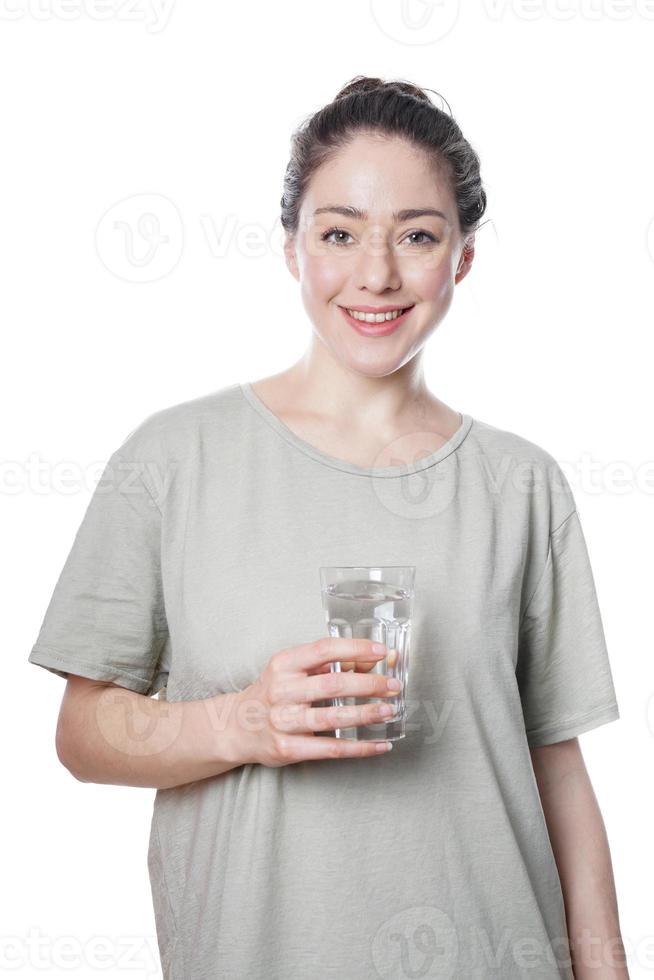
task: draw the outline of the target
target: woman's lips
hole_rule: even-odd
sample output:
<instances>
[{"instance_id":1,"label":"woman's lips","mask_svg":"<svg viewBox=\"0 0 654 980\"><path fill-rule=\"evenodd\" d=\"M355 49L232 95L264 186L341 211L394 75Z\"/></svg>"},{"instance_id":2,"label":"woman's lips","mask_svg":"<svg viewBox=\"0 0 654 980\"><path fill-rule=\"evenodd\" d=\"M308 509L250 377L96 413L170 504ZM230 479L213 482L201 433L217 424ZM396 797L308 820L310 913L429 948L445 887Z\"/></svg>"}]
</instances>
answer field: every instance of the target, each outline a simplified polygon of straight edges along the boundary
<instances>
[{"instance_id":1,"label":"woman's lips","mask_svg":"<svg viewBox=\"0 0 654 980\"><path fill-rule=\"evenodd\" d=\"M361 335L375 337L388 335L395 331L405 320L413 308L413 306L406 309L404 313L394 319L383 321L380 323L372 323L356 319L349 314L346 308L339 307L348 323Z\"/></svg>"}]
</instances>

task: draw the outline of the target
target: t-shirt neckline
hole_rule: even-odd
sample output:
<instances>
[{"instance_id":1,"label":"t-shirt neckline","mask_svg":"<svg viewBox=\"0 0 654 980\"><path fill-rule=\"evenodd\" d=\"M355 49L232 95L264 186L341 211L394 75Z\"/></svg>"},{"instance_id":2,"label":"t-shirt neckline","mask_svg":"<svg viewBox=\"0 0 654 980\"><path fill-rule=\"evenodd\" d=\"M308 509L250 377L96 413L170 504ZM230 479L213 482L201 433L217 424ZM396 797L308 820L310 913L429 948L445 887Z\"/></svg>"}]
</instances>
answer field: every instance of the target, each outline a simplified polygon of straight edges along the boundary
<instances>
[{"instance_id":1,"label":"t-shirt neckline","mask_svg":"<svg viewBox=\"0 0 654 980\"><path fill-rule=\"evenodd\" d=\"M238 382L239 390L250 405L284 440L306 455L323 464L346 472L365 476L384 477L401 477L424 470L440 462L458 449L468 434L473 422L473 417L466 413L460 412L462 419L460 426L447 442L436 451L423 457L416 461L399 466L373 467L365 467L331 456L300 437L275 415L254 391L250 382Z\"/></svg>"}]
</instances>

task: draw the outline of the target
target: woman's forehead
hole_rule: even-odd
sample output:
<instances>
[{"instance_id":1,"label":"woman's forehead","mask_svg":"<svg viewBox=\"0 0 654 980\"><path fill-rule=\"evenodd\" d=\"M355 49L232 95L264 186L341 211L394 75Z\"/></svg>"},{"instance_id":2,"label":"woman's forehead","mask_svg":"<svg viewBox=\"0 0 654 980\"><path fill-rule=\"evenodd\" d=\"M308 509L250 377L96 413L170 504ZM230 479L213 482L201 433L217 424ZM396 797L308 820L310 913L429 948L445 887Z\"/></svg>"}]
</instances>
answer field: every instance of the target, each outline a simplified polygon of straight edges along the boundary
<instances>
[{"instance_id":1,"label":"woman's forehead","mask_svg":"<svg viewBox=\"0 0 654 980\"><path fill-rule=\"evenodd\" d=\"M406 169L397 172L385 166L379 169L342 170L325 173L316 171L306 190L302 206L306 220L323 222L341 219L356 222L364 222L382 219L402 222L422 217L450 221L454 202L447 182L428 172L421 174L411 172L411 179L407 180L408 173Z\"/></svg>"},{"instance_id":2,"label":"woman's forehead","mask_svg":"<svg viewBox=\"0 0 654 980\"><path fill-rule=\"evenodd\" d=\"M305 190L300 210L302 225L342 220L361 223L396 223L404 220L396 215L409 210L430 209L443 215L440 219L454 224L456 207L449 180L434 156L402 137L382 134L359 134L332 153L313 173ZM439 221L438 213L424 217Z\"/></svg>"}]
</instances>

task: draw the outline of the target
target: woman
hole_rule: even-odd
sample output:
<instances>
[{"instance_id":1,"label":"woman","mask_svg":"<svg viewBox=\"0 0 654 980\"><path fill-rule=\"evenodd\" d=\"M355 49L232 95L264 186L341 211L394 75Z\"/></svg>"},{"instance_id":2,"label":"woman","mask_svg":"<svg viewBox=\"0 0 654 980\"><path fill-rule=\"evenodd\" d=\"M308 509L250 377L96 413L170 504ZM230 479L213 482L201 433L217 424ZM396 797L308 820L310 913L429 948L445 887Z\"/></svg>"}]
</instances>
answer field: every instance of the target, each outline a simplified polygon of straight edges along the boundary
<instances>
[{"instance_id":1,"label":"woman","mask_svg":"<svg viewBox=\"0 0 654 980\"><path fill-rule=\"evenodd\" d=\"M279 375L227 387L152 414L131 432L110 459L62 572L29 660L68 678L56 737L60 759L79 780L157 787L148 858L163 971L168 980L420 977L577 979L596 975L599 955L606 977L626 977L608 846L576 736L619 716L588 555L571 489L551 454L525 439L458 412L427 390L421 369L424 346L450 307L455 285L469 272L486 201L477 156L453 119L412 84L357 77L295 132L281 203L287 265L297 280L313 330L305 356ZM317 567L374 564L417 566L406 737L394 743L333 738L336 727L382 721L387 662L369 640L326 640ZM343 710L327 707L334 695L378 698L380 702ZM335 660L355 669L333 674Z\"/></svg>"}]
</instances>

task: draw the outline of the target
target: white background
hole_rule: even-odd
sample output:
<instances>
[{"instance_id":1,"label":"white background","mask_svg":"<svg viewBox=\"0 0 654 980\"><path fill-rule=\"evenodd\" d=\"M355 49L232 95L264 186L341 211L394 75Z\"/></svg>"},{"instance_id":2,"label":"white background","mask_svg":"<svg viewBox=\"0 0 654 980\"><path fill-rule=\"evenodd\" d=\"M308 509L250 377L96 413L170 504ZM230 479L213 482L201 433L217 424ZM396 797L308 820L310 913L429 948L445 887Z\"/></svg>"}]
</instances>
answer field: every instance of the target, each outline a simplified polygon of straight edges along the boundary
<instances>
[{"instance_id":1,"label":"white background","mask_svg":"<svg viewBox=\"0 0 654 980\"><path fill-rule=\"evenodd\" d=\"M652 558L654 543L652 332L654 132L651 125L654 3L619 0L454 4L391 0L323 2L179 3L0 0L1 164L0 250L3 346L2 429L3 762L1 955L8 977L160 977L145 855L154 790L78 783L57 761L54 728L65 681L26 660L103 462L149 413L237 381L256 379L283 369L302 354L310 332L296 283L283 264L278 206L292 129L357 73L408 80L441 93L481 158L489 204L472 271L457 289L452 308L427 347L425 366L430 389L456 409L526 437L555 455L573 486L593 566L622 719L579 737L609 835L632 979L654 976L654 924L651 915L653 793ZM98 936L107 937L106 951L90 964ZM153 213L159 228L136 220Z\"/></svg>"}]
</instances>

